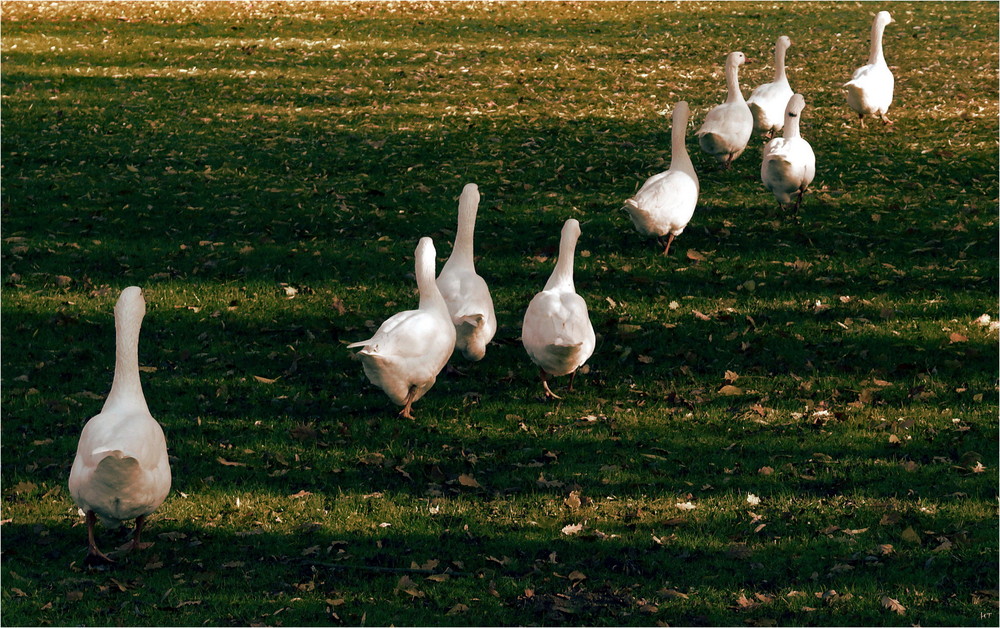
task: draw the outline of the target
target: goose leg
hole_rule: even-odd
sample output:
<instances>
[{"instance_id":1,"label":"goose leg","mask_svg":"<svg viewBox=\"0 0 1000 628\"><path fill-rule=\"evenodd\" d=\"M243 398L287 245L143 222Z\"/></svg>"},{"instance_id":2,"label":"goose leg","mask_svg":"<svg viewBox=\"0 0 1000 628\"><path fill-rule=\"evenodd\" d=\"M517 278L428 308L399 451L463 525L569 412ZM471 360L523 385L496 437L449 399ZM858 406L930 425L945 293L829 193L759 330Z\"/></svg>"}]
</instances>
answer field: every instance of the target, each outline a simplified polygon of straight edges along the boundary
<instances>
[{"instance_id":1,"label":"goose leg","mask_svg":"<svg viewBox=\"0 0 1000 628\"><path fill-rule=\"evenodd\" d=\"M403 409L400 411L399 416L412 420L414 419L411 412L411 407L413 402L413 398L416 390L416 386L411 386L409 389L405 400Z\"/></svg>"},{"instance_id":2,"label":"goose leg","mask_svg":"<svg viewBox=\"0 0 1000 628\"><path fill-rule=\"evenodd\" d=\"M562 399L553 393L549 387L547 381L547 375L544 369L540 369L540 377L543 387L546 399Z\"/></svg>"},{"instance_id":3,"label":"goose leg","mask_svg":"<svg viewBox=\"0 0 1000 628\"><path fill-rule=\"evenodd\" d=\"M799 190L797 199L793 211L797 214L799 210L801 204L805 189L803 188Z\"/></svg>"},{"instance_id":4,"label":"goose leg","mask_svg":"<svg viewBox=\"0 0 1000 628\"><path fill-rule=\"evenodd\" d=\"M577 372L575 369L571 374L568 389L569 392L573 392L574 388L573 389L573 385Z\"/></svg>"},{"instance_id":5,"label":"goose leg","mask_svg":"<svg viewBox=\"0 0 1000 628\"><path fill-rule=\"evenodd\" d=\"M135 527L132 540L122 548L127 551L131 551L145 549L151 546L151 543L141 543L140 539L142 530L146 520L146 515L141 515L136 518Z\"/></svg>"},{"instance_id":6,"label":"goose leg","mask_svg":"<svg viewBox=\"0 0 1000 628\"><path fill-rule=\"evenodd\" d=\"M894 123L893 121L889 119L885 113L881 113L883 114L880 114L880 118L882 121L884 125L893 125Z\"/></svg>"},{"instance_id":7,"label":"goose leg","mask_svg":"<svg viewBox=\"0 0 1000 628\"><path fill-rule=\"evenodd\" d=\"M92 511L88 510L86 513L86 518L88 534L88 554L83 563L89 565L97 565L114 563L114 561L99 550L96 545L94 535L94 528L96 524L96 514Z\"/></svg>"},{"instance_id":8,"label":"goose leg","mask_svg":"<svg viewBox=\"0 0 1000 628\"><path fill-rule=\"evenodd\" d=\"M665 256L669 255L670 247L675 237L673 233L669 233L667 241L663 254Z\"/></svg>"},{"instance_id":9,"label":"goose leg","mask_svg":"<svg viewBox=\"0 0 1000 628\"><path fill-rule=\"evenodd\" d=\"M864 117L864 113L859 113L860 126L862 129L866 128Z\"/></svg>"}]
</instances>

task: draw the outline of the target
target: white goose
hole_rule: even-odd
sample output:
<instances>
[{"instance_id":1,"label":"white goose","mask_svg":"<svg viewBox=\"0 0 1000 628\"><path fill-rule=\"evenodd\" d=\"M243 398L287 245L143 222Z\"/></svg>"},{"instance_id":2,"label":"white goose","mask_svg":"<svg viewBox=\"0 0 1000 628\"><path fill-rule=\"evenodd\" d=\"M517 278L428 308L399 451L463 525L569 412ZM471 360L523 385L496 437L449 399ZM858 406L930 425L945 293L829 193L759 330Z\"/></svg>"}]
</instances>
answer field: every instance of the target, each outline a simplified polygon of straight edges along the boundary
<instances>
[{"instance_id":1,"label":"white goose","mask_svg":"<svg viewBox=\"0 0 1000 628\"><path fill-rule=\"evenodd\" d=\"M882 41L885 27L894 21L887 11L880 11L875 17L871 31L870 53L868 63L855 70L851 81L845 83L847 104L858 114L862 128L865 124L864 115L877 115L886 125L893 122L886 116L893 98L894 78L883 56Z\"/></svg>"},{"instance_id":2,"label":"white goose","mask_svg":"<svg viewBox=\"0 0 1000 628\"><path fill-rule=\"evenodd\" d=\"M802 94L794 94L786 107L783 137L771 139L764 149L761 170L761 179L766 188L773 193L779 204L792 202L792 195L797 194L793 211L798 211L804 192L815 176L815 155L809 143L800 136L799 123L805 104Z\"/></svg>"},{"instance_id":3,"label":"white goose","mask_svg":"<svg viewBox=\"0 0 1000 628\"><path fill-rule=\"evenodd\" d=\"M699 181L687 151L685 141L689 110L687 102L681 100L675 107L672 118L671 143L671 160L668 170L650 177L632 198L626 200L623 207L629 214L637 230L645 236L668 237L663 254L668 255L673 240L683 232L693 215L699 195Z\"/></svg>"},{"instance_id":4,"label":"white goose","mask_svg":"<svg viewBox=\"0 0 1000 628\"><path fill-rule=\"evenodd\" d=\"M733 52L728 55L725 65L725 72L728 92L726 101L709 112L701 128L696 132L702 150L713 156L727 168L745 149L753 130L753 117L738 84L738 74L739 66L749 61L742 52Z\"/></svg>"},{"instance_id":5,"label":"white goose","mask_svg":"<svg viewBox=\"0 0 1000 628\"><path fill-rule=\"evenodd\" d=\"M452 252L437 279L437 285L446 303L456 331L456 347L468 360L477 361L484 357L487 345L496 333L497 325L492 298L485 280L477 274L474 266L473 241L477 212L480 197L477 185L470 183L464 187L459 201L458 224Z\"/></svg>"},{"instance_id":6,"label":"white goose","mask_svg":"<svg viewBox=\"0 0 1000 628\"><path fill-rule=\"evenodd\" d=\"M576 219L568 219L562 229L557 263L543 290L535 295L528 306L522 323L522 342L531 360L541 368L540 376L546 398L559 398L550 389L547 382L547 375L558 376L572 374L569 386L571 392L576 371L593 353L596 342L596 336L590 320L586 303L575 291L573 279L573 262L576 244L581 232L580 225Z\"/></svg>"},{"instance_id":7,"label":"white goose","mask_svg":"<svg viewBox=\"0 0 1000 628\"><path fill-rule=\"evenodd\" d=\"M774 52L775 68L774 82L761 85L754 90L747 102L754 119L754 130L760 133L769 139L782 130L784 123L786 105L793 94L786 75L785 64L786 51L791 45L790 39L783 35L777 39Z\"/></svg>"},{"instance_id":8,"label":"white goose","mask_svg":"<svg viewBox=\"0 0 1000 628\"><path fill-rule=\"evenodd\" d=\"M141 324L145 313L145 302L140 288L133 286L123 290L115 307L116 347L116 362L112 387L100 414L90 419L83 428L68 483L74 503L85 512L88 532L88 563L113 561L97 548L94 538L94 528L97 518L108 527L118 527L123 520L136 519L133 537L125 549L131 550L144 547L139 538L147 516L163 503L172 484L165 437L161 427L149 412L141 387L138 359L138 343Z\"/></svg>"},{"instance_id":9,"label":"white goose","mask_svg":"<svg viewBox=\"0 0 1000 628\"><path fill-rule=\"evenodd\" d=\"M370 339L349 344L348 348L362 347L358 354L363 364L364 371L371 383L381 388L396 405L404 406L399 415L412 420L411 406L433 386L439 373L446 364L455 349L456 332L448 311L448 307L435 282L435 249L430 237L421 237L415 251L415 272L420 299L418 309L400 312L385 320Z\"/></svg>"}]
</instances>

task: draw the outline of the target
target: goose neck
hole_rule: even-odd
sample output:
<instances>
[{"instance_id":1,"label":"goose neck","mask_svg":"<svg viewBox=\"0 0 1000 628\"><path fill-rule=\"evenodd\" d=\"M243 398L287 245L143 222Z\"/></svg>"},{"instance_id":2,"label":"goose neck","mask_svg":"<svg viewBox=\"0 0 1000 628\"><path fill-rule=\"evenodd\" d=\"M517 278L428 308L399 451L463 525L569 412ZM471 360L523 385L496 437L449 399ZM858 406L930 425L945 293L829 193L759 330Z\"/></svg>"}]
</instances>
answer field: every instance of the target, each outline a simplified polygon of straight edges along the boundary
<instances>
[{"instance_id":1,"label":"goose neck","mask_svg":"<svg viewBox=\"0 0 1000 628\"><path fill-rule=\"evenodd\" d=\"M783 131L783 138L788 139L800 137L800 121L801 113L794 116L786 116Z\"/></svg>"},{"instance_id":2,"label":"goose neck","mask_svg":"<svg viewBox=\"0 0 1000 628\"><path fill-rule=\"evenodd\" d=\"M686 130L688 115L679 112L674 114L671 132L671 161L669 166L669 170L682 169L686 171L693 171L693 165L686 148Z\"/></svg>"},{"instance_id":3,"label":"goose neck","mask_svg":"<svg viewBox=\"0 0 1000 628\"><path fill-rule=\"evenodd\" d=\"M105 404L105 408L121 405L139 405L146 407L141 385L138 357L138 344L141 321L128 320L124 321L116 321L116 358L114 376L111 390Z\"/></svg>"},{"instance_id":4,"label":"goose neck","mask_svg":"<svg viewBox=\"0 0 1000 628\"><path fill-rule=\"evenodd\" d=\"M738 79L739 65L736 63L727 63L725 70L727 87L728 93L726 103L742 102L746 102L739 86Z\"/></svg>"},{"instance_id":5,"label":"goose neck","mask_svg":"<svg viewBox=\"0 0 1000 628\"><path fill-rule=\"evenodd\" d=\"M577 242L578 234L568 233L560 240L559 257L552 273L545 286L546 291L559 286L571 290L575 290L573 278L575 248Z\"/></svg>"},{"instance_id":6,"label":"goose neck","mask_svg":"<svg viewBox=\"0 0 1000 628\"><path fill-rule=\"evenodd\" d=\"M435 279L435 261L433 253L418 255L416 262L415 272L419 296L419 310L442 309L447 313L447 305L437 286Z\"/></svg>"},{"instance_id":7,"label":"goose neck","mask_svg":"<svg viewBox=\"0 0 1000 628\"><path fill-rule=\"evenodd\" d=\"M876 21L873 25L871 35L871 45L868 63L871 65L878 64L885 64L882 44L884 31L886 24L881 21Z\"/></svg>"},{"instance_id":8,"label":"goose neck","mask_svg":"<svg viewBox=\"0 0 1000 628\"><path fill-rule=\"evenodd\" d=\"M775 75L774 82L779 82L787 80L785 65L785 59L787 50L786 46L779 43L776 47L774 55L775 61Z\"/></svg>"}]
</instances>

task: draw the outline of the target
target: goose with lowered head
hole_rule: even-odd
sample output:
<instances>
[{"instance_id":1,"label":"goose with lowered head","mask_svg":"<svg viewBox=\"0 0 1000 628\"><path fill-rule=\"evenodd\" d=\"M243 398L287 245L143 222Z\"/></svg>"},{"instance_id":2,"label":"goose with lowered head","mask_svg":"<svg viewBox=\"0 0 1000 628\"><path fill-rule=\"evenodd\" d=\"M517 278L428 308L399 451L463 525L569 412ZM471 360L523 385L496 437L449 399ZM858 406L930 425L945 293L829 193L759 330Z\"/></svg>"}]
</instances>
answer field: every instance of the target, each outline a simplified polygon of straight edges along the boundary
<instances>
[{"instance_id":1,"label":"goose with lowered head","mask_svg":"<svg viewBox=\"0 0 1000 628\"><path fill-rule=\"evenodd\" d=\"M761 85L754 90L747 102L754 119L754 130L769 139L782 130L784 123L786 106L793 93L786 76L785 61L786 53L791 44L789 37L782 35L777 40L774 51L775 71L773 82Z\"/></svg>"},{"instance_id":2,"label":"goose with lowered head","mask_svg":"<svg viewBox=\"0 0 1000 628\"><path fill-rule=\"evenodd\" d=\"M672 241L682 233L693 216L699 195L699 181L686 148L686 129L689 113L688 102L681 101L676 104L672 118L671 143L671 161L668 169L649 178L632 198L625 200L624 207L640 234L660 238L668 236L663 253L668 256Z\"/></svg>"},{"instance_id":3,"label":"goose with lowered head","mask_svg":"<svg viewBox=\"0 0 1000 628\"><path fill-rule=\"evenodd\" d=\"M576 293L573 278L574 253L581 230L579 222L575 219L567 219L561 231L558 260L543 290L532 298L525 313L522 326L522 342L530 358L540 369L540 376L546 398L557 398L548 385L548 376L571 375L569 386L571 392L577 369L582 366L593 353L596 343L596 336L590 320L585 299Z\"/></svg>"},{"instance_id":4,"label":"goose with lowered head","mask_svg":"<svg viewBox=\"0 0 1000 628\"><path fill-rule=\"evenodd\" d=\"M437 376L446 364L455 349L456 333L446 303L435 282L435 249L430 237L421 237L415 250L415 272L419 295L418 309L399 312L385 320L370 339L349 344L348 348L362 347L358 353L365 373L371 383L381 388L395 405L404 406L399 415L412 420L411 405L418 400L434 385Z\"/></svg>"},{"instance_id":5,"label":"goose with lowered head","mask_svg":"<svg viewBox=\"0 0 1000 628\"><path fill-rule=\"evenodd\" d=\"M753 116L740 89L738 81L739 66L751 62L744 54L737 51L729 54L725 64L725 72L727 87L727 98L724 103L713 108L708 114L700 129L696 133L702 150L716 158L726 169L745 150L753 130Z\"/></svg>"},{"instance_id":6,"label":"goose with lowered head","mask_svg":"<svg viewBox=\"0 0 1000 628\"><path fill-rule=\"evenodd\" d=\"M101 412L89 420L82 430L68 482L71 497L85 515L88 534L88 563L114 562L97 548L94 533L95 524L98 519L106 526L116 528L125 520L136 519L132 540L123 549L130 550L144 548L140 536L147 517L163 503L171 487L171 475L165 438L161 425L151 416L142 391L138 359L138 343L141 325L145 312L145 302L140 287L131 286L122 292L115 307L116 359L112 386Z\"/></svg>"},{"instance_id":7,"label":"goose with lowered head","mask_svg":"<svg viewBox=\"0 0 1000 628\"><path fill-rule=\"evenodd\" d=\"M867 114L877 116L886 124L893 124L886 115L893 99L894 77L884 58L882 44L885 27L894 21L888 11L880 11L874 19L871 31L870 52L867 64L856 69L850 81L844 84L847 102L850 108L858 114L861 126L865 126L864 118Z\"/></svg>"},{"instance_id":8,"label":"goose with lowered head","mask_svg":"<svg viewBox=\"0 0 1000 628\"><path fill-rule=\"evenodd\" d=\"M779 209L783 204L792 202L792 196L796 195L794 209L797 212L802 200L803 194L815 176L815 155L808 141L801 137L799 123L805 104L802 94L794 94L786 106L783 137L773 139L764 147L761 171L761 179L766 188L773 193L779 204Z\"/></svg>"},{"instance_id":9,"label":"goose with lowered head","mask_svg":"<svg viewBox=\"0 0 1000 628\"><path fill-rule=\"evenodd\" d=\"M497 328L497 323L490 291L484 279L476 273L473 252L473 239L480 196L477 184L469 183L464 187L459 200L457 231L451 255L444 265L437 279L437 285L446 303L456 331L456 348L467 360L478 361L484 357L487 345L493 337Z\"/></svg>"}]
</instances>

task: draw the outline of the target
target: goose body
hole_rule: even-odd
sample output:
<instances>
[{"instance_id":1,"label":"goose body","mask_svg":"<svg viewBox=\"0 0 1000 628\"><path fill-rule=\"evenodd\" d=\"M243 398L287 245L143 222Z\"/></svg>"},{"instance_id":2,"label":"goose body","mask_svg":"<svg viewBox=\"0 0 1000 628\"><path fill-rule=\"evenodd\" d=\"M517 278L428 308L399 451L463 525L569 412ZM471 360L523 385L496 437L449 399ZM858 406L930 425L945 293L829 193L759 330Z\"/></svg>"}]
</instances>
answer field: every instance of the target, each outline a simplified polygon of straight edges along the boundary
<instances>
[{"instance_id":1,"label":"goose body","mask_svg":"<svg viewBox=\"0 0 1000 628\"><path fill-rule=\"evenodd\" d=\"M815 175L815 155L808 141L801 137L799 123L805 104L801 94L795 94L789 101L786 108L783 137L771 139L764 149L761 170L761 178L764 186L772 192L780 205L784 203L791 203L794 195L796 212L801 202L802 196Z\"/></svg>"},{"instance_id":2,"label":"goose body","mask_svg":"<svg viewBox=\"0 0 1000 628\"><path fill-rule=\"evenodd\" d=\"M727 100L710 111L701 127L696 133L703 151L715 157L724 167L728 167L745 149L753 130L754 121L753 116L739 88L738 79L739 66L749 61L742 52L733 52L728 55L725 66L727 86Z\"/></svg>"},{"instance_id":3,"label":"goose body","mask_svg":"<svg viewBox=\"0 0 1000 628\"><path fill-rule=\"evenodd\" d=\"M455 348L456 334L446 303L435 282L435 249L430 238L424 237L419 240L415 253L415 272L420 297L418 309L400 312L385 320L370 339L349 344L348 348L362 347L358 353L366 375L371 383L382 389L392 402L403 407L399 415L412 419L411 406L433 386L439 373L447 363Z\"/></svg>"},{"instance_id":4,"label":"goose body","mask_svg":"<svg viewBox=\"0 0 1000 628\"><path fill-rule=\"evenodd\" d=\"M585 300L575 292L573 277L573 262L576 244L581 231L579 222L575 219L568 219L562 229L557 263L543 290L535 295L530 302L525 313L522 326L522 342L530 358L541 370L541 378L546 397L555 398L547 383L547 375L559 376L574 373L593 353L596 343L596 336L590 320ZM572 390L572 378L568 389Z\"/></svg>"},{"instance_id":5,"label":"goose body","mask_svg":"<svg viewBox=\"0 0 1000 628\"><path fill-rule=\"evenodd\" d=\"M785 68L785 55L792 42L787 36L780 36L776 42L774 55L775 63L775 74L773 82L761 85L754 90L747 102L754 119L754 130L769 137L782 130L784 123L786 106L793 93L787 78Z\"/></svg>"},{"instance_id":6,"label":"goose body","mask_svg":"<svg viewBox=\"0 0 1000 628\"><path fill-rule=\"evenodd\" d=\"M878 116L886 125L891 123L887 116L887 112L892 102L894 89L894 77L885 60L882 47L882 41L885 27L894 21L887 11L881 11L876 16L872 24L869 59L867 64L856 69L851 80L845 84L847 104L858 114L862 126L864 126L864 115Z\"/></svg>"},{"instance_id":7,"label":"goose body","mask_svg":"<svg viewBox=\"0 0 1000 628\"><path fill-rule=\"evenodd\" d=\"M637 230L643 235L659 237L669 236L663 254L668 254L673 239L682 233L693 216L699 193L699 181L687 151L685 140L689 109L685 100L676 104L672 118L671 145L671 161L668 169L649 178L632 198L626 200L624 206Z\"/></svg>"},{"instance_id":8,"label":"goose body","mask_svg":"<svg viewBox=\"0 0 1000 628\"><path fill-rule=\"evenodd\" d=\"M473 240L477 211L480 198L477 185L470 183L465 186L459 201L458 224L454 245L451 255L444 265L437 279L437 285L445 301L456 331L456 349L472 362L480 360L485 356L486 347L496 332L497 324L492 298L485 280L477 274L474 265Z\"/></svg>"},{"instance_id":9,"label":"goose body","mask_svg":"<svg viewBox=\"0 0 1000 628\"><path fill-rule=\"evenodd\" d=\"M130 549L140 547L140 535L146 517L163 503L171 487L171 475L165 437L160 424L151 416L143 395L139 376L138 343L140 329L145 310L145 303L140 287L128 287L122 293L115 308L116 338L116 362L112 388L100 413L89 420L83 428L69 478L69 490L76 504L86 514L88 529L89 561L110 561L94 543L94 524L98 519L106 526L117 527L125 520L136 519L136 526Z\"/></svg>"}]
</instances>

